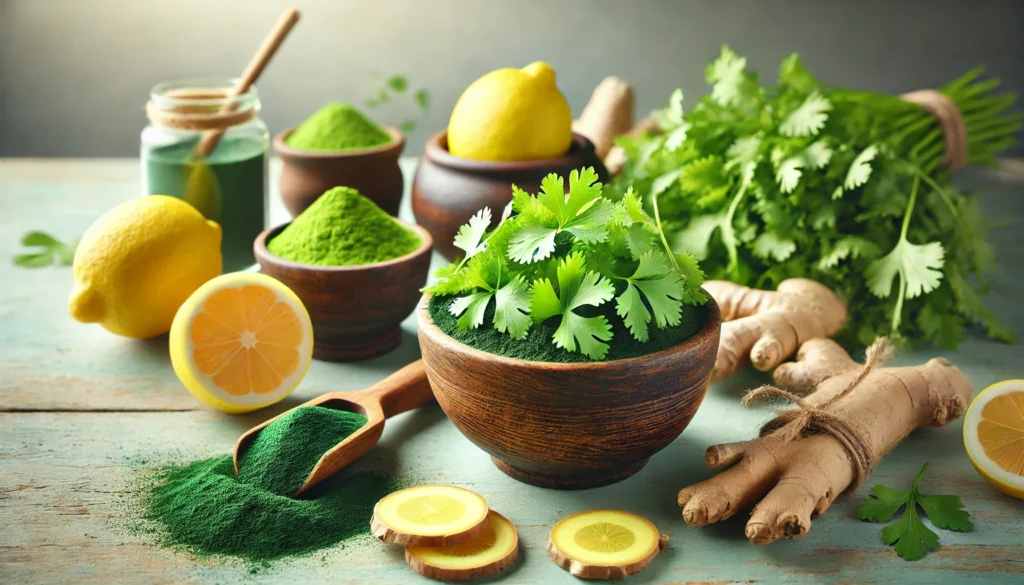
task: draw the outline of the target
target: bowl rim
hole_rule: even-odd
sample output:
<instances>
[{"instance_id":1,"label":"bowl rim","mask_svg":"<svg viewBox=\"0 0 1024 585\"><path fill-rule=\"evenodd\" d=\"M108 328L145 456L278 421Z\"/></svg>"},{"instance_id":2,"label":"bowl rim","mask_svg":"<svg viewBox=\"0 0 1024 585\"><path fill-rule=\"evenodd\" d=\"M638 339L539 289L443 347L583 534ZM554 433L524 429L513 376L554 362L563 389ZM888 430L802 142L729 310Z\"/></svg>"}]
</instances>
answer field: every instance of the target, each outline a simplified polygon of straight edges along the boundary
<instances>
[{"instance_id":1,"label":"bowl rim","mask_svg":"<svg viewBox=\"0 0 1024 585\"><path fill-rule=\"evenodd\" d=\"M575 165L580 156L588 151L594 151L594 145L588 138L574 131L573 138L569 151L564 155L546 159L526 161L482 161L453 156L447 149L447 129L443 129L430 137L425 144L423 156L435 163L442 166L459 170L474 172L536 172L558 167L571 167Z\"/></svg>"},{"instance_id":2,"label":"bowl rim","mask_svg":"<svg viewBox=\"0 0 1024 585\"><path fill-rule=\"evenodd\" d=\"M670 356L696 347L717 331L719 335L722 322L720 307L711 295L707 294L708 298L709 317L703 326L691 337L676 345L660 351L624 359L584 362L546 362L525 360L491 353L475 348L453 338L438 327L433 321L429 311L430 293L425 293L417 308L417 326L419 334L431 336L435 342L449 350L464 354L474 359L486 359L508 367L541 371L552 371L559 372L620 370L624 367L637 366L646 362L669 358Z\"/></svg>"},{"instance_id":3,"label":"bowl rim","mask_svg":"<svg viewBox=\"0 0 1024 585\"><path fill-rule=\"evenodd\" d=\"M402 256L385 261L368 264L337 266L327 266L308 264L294 261L279 257L270 252L266 246L267 241L291 224L293 220L263 230L256 238L254 242L255 254L258 265L261 259L284 268L317 272L347 274L383 268L388 268L401 264L408 263L424 255L429 255L433 248L433 238L427 230L418 224L408 222L395 217L391 218L404 227L413 231L420 236L422 243L416 250Z\"/></svg>"},{"instance_id":4,"label":"bowl rim","mask_svg":"<svg viewBox=\"0 0 1024 585\"><path fill-rule=\"evenodd\" d=\"M283 130L275 135L272 141L275 153L284 158L335 159L370 158L391 151L401 152L405 144L405 136L403 132L395 127L377 124L391 136L391 141L378 146L360 149L346 150L302 150L291 147L286 143L286 139L296 129L294 127Z\"/></svg>"}]
</instances>

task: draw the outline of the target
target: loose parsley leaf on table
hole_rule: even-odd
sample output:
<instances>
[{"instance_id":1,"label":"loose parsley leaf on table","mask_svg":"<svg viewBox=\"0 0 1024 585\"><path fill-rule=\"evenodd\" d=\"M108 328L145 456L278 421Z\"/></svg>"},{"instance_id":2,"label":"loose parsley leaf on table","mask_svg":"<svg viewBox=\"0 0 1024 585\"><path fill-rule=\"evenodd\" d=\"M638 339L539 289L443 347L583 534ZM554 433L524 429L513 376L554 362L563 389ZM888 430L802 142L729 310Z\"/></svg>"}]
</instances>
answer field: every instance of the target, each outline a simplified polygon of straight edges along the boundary
<instances>
[{"instance_id":1,"label":"loose parsley leaf on table","mask_svg":"<svg viewBox=\"0 0 1024 585\"><path fill-rule=\"evenodd\" d=\"M15 265L28 268L36 268L54 265L61 266L68 266L72 264L78 241L74 240L68 243L62 242L51 235L41 231L31 231L24 235L20 241L23 246L34 249L15 256L13 261Z\"/></svg>"},{"instance_id":2,"label":"loose parsley leaf on table","mask_svg":"<svg viewBox=\"0 0 1024 585\"><path fill-rule=\"evenodd\" d=\"M939 537L921 521L919 510L924 512L935 527L952 531L967 532L972 531L973 527L959 497L954 495L927 495L919 492L918 486L929 465L925 463L910 489L905 491L897 491L882 485L875 485L872 489L872 495L866 497L856 514L859 519L871 522L889 522L901 508L905 510L899 519L882 530L882 538L886 545L893 545L897 554L908 562L926 557L928 551L939 550Z\"/></svg>"}]
</instances>

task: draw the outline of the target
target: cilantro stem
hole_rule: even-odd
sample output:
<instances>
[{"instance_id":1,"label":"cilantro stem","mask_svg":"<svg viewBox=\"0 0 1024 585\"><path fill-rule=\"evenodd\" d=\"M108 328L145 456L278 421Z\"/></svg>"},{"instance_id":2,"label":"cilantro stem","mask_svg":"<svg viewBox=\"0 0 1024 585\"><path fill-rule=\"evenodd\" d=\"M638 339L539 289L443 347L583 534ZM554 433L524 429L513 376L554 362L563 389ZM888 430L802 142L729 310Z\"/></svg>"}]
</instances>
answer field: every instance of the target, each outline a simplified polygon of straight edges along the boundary
<instances>
[{"instance_id":1,"label":"cilantro stem","mask_svg":"<svg viewBox=\"0 0 1024 585\"><path fill-rule=\"evenodd\" d=\"M658 202L658 197L656 194L652 199L652 203L654 211L656 226L658 230L660 239L668 256L674 270L678 273L680 270L674 254L669 245L663 229L660 217Z\"/></svg>"},{"instance_id":2,"label":"cilantro stem","mask_svg":"<svg viewBox=\"0 0 1024 585\"><path fill-rule=\"evenodd\" d=\"M959 214L952 201L950 195L918 166L914 166L915 173L939 194L949 209L954 218L959 218Z\"/></svg>"},{"instance_id":3,"label":"cilantro stem","mask_svg":"<svg viewBox=\"0 0 1024 585\"><path fill-rule=\"evenodd\" d=\"M902 224L900 239L897 243L898 247L900 242L906 240L911 216L915 207L917 194L920 183L920 174L915 173L910 195ZM899 273L900 282L896 305L891 322L892 330L897 332L901 321L903 305L906 292L907 283L902 270Z\"/></svg>"},{"instance_id":4,"label":"cilantro stem","mask_svg":"<svg viewBox=\"0 0 1024 585\"><path fill-rule=\"evenodd\" d=\"M730 272L738 268L738 252L736 246L735 232L733 231L732 222L737 209L751 181L755 163L749 161L742 171L742 181L739 190L731 202L722 226L723 238L723 242L726 244L729 257L729 265L726 269Z\"/></svg>"}]
</instances>

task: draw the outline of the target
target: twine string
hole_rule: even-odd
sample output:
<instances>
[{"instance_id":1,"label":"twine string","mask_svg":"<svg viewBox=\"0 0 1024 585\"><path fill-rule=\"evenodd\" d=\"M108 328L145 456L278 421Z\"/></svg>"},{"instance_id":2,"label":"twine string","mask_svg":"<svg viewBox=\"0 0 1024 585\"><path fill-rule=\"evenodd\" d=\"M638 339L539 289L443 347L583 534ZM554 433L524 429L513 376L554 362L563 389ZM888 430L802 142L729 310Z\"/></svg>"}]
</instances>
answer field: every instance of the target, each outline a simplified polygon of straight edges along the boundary
<instances>
[{"instance_id":1,"label":"twine string","mask_svg":"<svg viewBox=\"0 0 1024 585\"><path fill-rule=\"evenodd\" d=\"M865 380L874 368L883 363L893 355L893 347L886 337L878 338L867 350L865 362L856 377L842 390L820 405L815 406L800 396L770 385L764 385L746 394L741 402L746 407L769 397L777 397L792 403L796 407L779 411L776 417L762 427L760 437L770 435L788 443L807 435L828 434L837 439L849 454L856 471L856 478L850 489L855 489L871 472L877 461L870 444L848 421L828 410L837 402L847 396Z\"/></svg>"}]
</instances>

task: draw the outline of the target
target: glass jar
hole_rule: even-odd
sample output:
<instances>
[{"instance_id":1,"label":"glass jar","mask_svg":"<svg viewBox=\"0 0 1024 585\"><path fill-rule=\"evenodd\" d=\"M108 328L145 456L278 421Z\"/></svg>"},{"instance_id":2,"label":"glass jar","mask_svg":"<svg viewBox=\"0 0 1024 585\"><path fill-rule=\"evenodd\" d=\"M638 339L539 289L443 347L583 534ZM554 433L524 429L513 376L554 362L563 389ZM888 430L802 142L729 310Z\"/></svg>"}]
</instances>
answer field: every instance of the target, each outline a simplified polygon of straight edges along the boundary
<instances>
[{"instance_id":1,"label":"glass jar","mask_svg":"<svg viewBox=\"0 0 1024 585\"><path fill-rule=\"evenodd\" d=\"M187 201L222 228L223 272L242 270L254 264L253 241L265 227L268 214L267 181L268 128L258 117L260 106L255 87L240 96L231 96L232 90L238 80L227 78L185 79L153 86L146 110L150 123L141 133L142 195L170 195Z\"/></svg>"}]
</instances>

